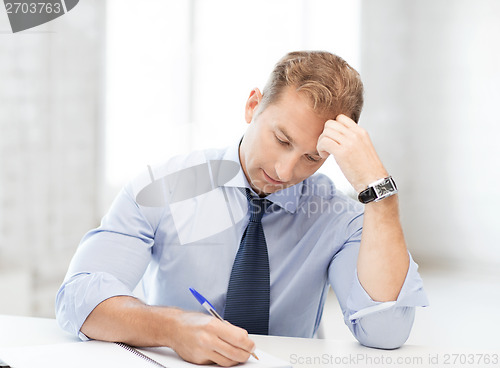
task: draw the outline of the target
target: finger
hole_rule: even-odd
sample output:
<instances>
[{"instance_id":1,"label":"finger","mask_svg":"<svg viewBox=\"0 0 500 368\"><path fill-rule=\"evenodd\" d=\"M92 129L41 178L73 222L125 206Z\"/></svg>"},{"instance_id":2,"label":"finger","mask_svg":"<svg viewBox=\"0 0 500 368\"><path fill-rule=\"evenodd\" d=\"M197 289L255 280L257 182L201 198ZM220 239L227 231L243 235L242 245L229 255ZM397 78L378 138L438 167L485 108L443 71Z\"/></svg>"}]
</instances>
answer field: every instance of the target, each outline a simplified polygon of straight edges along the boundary
<instances>
[{"instance_id":1,"label":"finger","mask_svg":"<svg viewBox=\"0 0 500 368\"><path fill-rule=\"evenodd\" d=\"M333 132L335 131L347 137L352 136L353 134L351 128L340 122L335 120L329 120L325 123L323 133L328 132Z\"/></svg>"},{"instance_id":2,"label":"finger","mask_svg":"<svg viewBox=\"0 0 500 368\"><path fill-rule=\"evenodd\" d=\"M216 351L212 351L209 355L208 357L210 361L220 366L226 367L233 366L240 364L240 363L241 362L232 360L221 354Z\"/></svg>"},{"instance_id":3,"label":"finger","mask_svg":"<svg viewBox=\"0 0 500 368\"><path fill-rule=\"evenodd\" d=\"M342 145L345 141L349 140L349 137L347 137L342 133L335 129L326 128L323 132L318 139L318 144L321 140L325 141L322 143L328 144L328 142L332 141L336 143L338 145Z\"/></svg>"},{"instance_id":4,"label":"finger","mask_svg":"<svg viewBox=\"0 0 500 368\"><path fill-rule=\"evenodd\" d=\"M245 361L249 358L245 355L252 353L255 349L255 343L250 338L247 331L239 327L233 325L229 323L225 323L225 327L218 331L218 337L228 345L223 348L231 347L238 350L237 354L241 354L242 351L246 357L244 357ZM235 350L231 350L229 351L235 352Z\"/></svg>"},{"instance_id":5,"label":"finger","mask_svg":"<svg viewBox=\"0 0 500 368\"><path fill-rule=\"evenodd\" d=\"M339 120L331 120L325 123L325 127L323 133L328 135L335 139L338 143L347 147L347 148L351 147L359 142L363 142L368 143L369 139L367 131L358 125L348 117L344 115L339 115ZM337 134L336 132L340 133L341 135Z\"/></svg>"},{"instance_id":6,"label":"finger","mask_svg":"<svg viewBox=\"0 0 500 368\"><path fill-rule=\"evenodd\" d=\"M229 360L241 363L246 362L250 356L250 352L245 349L240 348L233 345L223 340L218 340L214 345L214 351Z\"/></svg>"},{"instance_id":7,"label":"finger","mask_svg":"<svg viewBox=\"0 0 500 368\"><path fill-rule=\"evenodd\" d=\"M338 150L340 146L340 143L336 140L331 137L331 135L322 134L318 139L318 143L316 148L321 158L326 158L330 154L334 154L334 152ZM340 139L339 136L337 139L341 140Z\"/></svg>"},{"instance_id":8,"label":"finger","mask_svg":"<svg viewBox=\"0 0 500 368\"><path fill-rule=\"evenodd\" d=\"M349 128L351 128L359 126L359 125L350 118L347 116L343 114L340 114L334 119L343 125Z\"/></svg>"}]
</instances>

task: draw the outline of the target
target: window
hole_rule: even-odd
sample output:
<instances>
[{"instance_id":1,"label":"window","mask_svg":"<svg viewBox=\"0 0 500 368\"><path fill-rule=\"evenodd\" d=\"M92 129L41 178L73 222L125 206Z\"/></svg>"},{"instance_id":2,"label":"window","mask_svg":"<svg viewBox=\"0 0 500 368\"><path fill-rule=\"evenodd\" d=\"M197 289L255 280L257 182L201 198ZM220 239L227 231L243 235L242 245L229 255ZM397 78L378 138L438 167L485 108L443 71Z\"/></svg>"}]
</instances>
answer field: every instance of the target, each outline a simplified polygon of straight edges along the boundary
<instances>
[{"instance_id":1,"label":"window","mask_svg":"<svg viewBox=\"0 0 500 368\"><path fill-rule=\"evenodd\" d=\"M160 162L173 155L201 148L226 146L242 135L246 127L243 116L245 100L253 87L262 88L275 62L288 51L303 49L324 49L340 55L359 71L360 57L360 0L257 0L250 3L231 0L209 0L173 1L151 0L138 2L130 0L108 0L107 16L106 101L105 178L108 185L117 188L146 165ZM346 184L333 159L329 159L322 169L332 176L341 188Z\"/></svg>"}]
</instances>

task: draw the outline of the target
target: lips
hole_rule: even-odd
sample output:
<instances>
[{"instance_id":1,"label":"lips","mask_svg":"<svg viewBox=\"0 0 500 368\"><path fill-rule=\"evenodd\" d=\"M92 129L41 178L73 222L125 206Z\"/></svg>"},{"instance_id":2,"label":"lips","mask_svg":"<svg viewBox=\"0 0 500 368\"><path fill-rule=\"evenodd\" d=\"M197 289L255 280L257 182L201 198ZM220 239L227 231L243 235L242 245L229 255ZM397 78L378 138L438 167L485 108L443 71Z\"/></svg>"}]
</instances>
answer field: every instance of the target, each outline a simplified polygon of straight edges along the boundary
<instances>
[{"instance_id":1,"label":"lips","mask_svg":"<svg viewBox=\"0 0 500 368\"><path fill-rule=\"evenodd\" d=\"M266 180L272 184L279 185L283 185L284 183L284 182L277 180L276 180L271 177L263 170L264 176Z\"/></svg>"}]
</instances>

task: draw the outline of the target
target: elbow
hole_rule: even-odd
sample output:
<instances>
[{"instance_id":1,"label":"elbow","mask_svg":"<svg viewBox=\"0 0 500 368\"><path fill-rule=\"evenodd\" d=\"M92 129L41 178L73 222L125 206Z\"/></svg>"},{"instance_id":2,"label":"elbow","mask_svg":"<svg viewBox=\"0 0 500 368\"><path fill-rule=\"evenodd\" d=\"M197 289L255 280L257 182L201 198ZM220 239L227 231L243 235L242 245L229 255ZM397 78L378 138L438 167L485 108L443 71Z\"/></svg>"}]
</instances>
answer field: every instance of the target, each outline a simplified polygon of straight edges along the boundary
<instances>
[{"instance_id":1,"label":"elbow","mask_svg":"<svg viewBox=\"0 0 500 368\"><path fill-rule=\"evenodd\" d=\"M355 337L362 345L373 348L384 349L396 349L402 346L408 339L414 321L415 311L415 307L397 307L390 310L372 314L352 322L351 330Z\"/></svg>"},{"instance_id":2,"label":"elbow","mask_svg":"<svg viewBox=\"0 0 500 368\"><path fill-rule=\"evenodd\" d=\"M80 292L82 288L78 282L81 275L85 276L87 274L78 274L64 281L57 293L55 300L55 314L58 325L65 331L75 336L80 337L80 328L88 314L79 312L85 304L86 296Z\"/></svg>"},{"instance_id":3,"label":"elbow","mask_svg":"<svg viewBox=\"0 0 500 368\"><path fill-rule=\"evenodd\" d=\"M69 315L69 309L67 303L67 297L65 291L65 284L59 290L56 296L55 305L55 312L56 320L59 326L65 331L73 335L77 336L79 332L79 328L72 321Z\"/></svg>"}]
</instances>

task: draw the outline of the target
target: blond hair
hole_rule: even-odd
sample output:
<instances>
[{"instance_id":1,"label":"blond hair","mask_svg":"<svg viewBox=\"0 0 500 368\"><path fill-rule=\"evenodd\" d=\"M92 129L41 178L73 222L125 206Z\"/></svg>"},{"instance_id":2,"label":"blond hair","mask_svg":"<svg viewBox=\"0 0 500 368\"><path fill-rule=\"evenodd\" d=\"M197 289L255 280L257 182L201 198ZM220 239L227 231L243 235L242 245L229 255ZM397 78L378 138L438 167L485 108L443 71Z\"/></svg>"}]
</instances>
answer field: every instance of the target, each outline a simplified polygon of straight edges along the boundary
<instances>
[{"instance_id":1,"label":"blond hair","mask_svg":"<svg viewBox=\"0 0 500 368\"><path fill-rule=\"evenodd\" d=\"M275 66L263 90L262 105L260 111L264 110L268 105L279 100L284 90L289 87L295 88L296 92L305 94L308 98L314 111L328 119L334 119L340 114L345 114L358 123L363 104L363 85L358 72L339 56L323 51L300 51L287 53Z\"/></svg>"}]
</instances>

